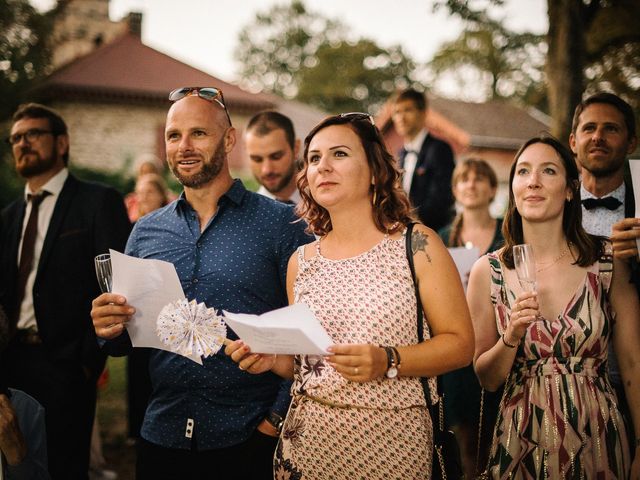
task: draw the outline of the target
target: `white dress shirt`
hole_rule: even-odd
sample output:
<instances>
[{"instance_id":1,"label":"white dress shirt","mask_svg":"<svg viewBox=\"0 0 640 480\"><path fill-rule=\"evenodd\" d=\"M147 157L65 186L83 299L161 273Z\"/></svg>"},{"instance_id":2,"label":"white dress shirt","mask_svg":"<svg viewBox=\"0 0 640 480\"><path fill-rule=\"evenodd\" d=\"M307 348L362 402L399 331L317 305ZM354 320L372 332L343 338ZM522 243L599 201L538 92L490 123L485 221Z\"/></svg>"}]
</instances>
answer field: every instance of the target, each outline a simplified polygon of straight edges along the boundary
<instances>
[{"instance_id":1,"label":"white dress shirt","mask_svg":"<svg viewBox=\"0 0 640 480\"><path fill-rule=\"evenodd\" d=\"M619 221L624 219L625 213L625 201L626 187L624 181L619 187L605 196L610 196L618 199L622 204L614 210L609 210L605 208L595 208L589 211L582 205L582 212L583 218L582 225L586 232L595 235L603 236L609 238L612 232L612 226ZM598 198L586 190L581 183L580 195L582 200L589 198Z\"/></svg>"},{"instance_id":2,"label":"white dress shirt","mask_svg":"<svg viewBox=\"0 0 640 480\"><path fill-rule=\"evenodd\" d=\"M257 191L256 193L260 194L269 198L280 201L277 197L270 192L263 186L261 186ZM292 202L297 205L298 204L299 204L301 199L300 194L297 188L296 188L289 198L288 200Z\"/></svg>"},{"instance_id":3,"label":"white dress shirt","mask_svg":"<svg viewBox=\"0 0 640 480\"><path fill-rule=\"evenodd\" d=\"M44 241L52 216L56 202L67 178L69 174L67 168L63 168L42 187L41 191L46 191L50 193L42 201L39 207L38 216L37 234L35 240L33 262L26 283L24 297L20 306L20 312L17 324L17 329L37 328L35 313L33 302L33 288ZM39 193L40 192L32 192L27 184L25 187L25 194L24 198L27 203L23 221L22 232L17 257L17 263L19 263L21 253L24 234L31 211L31 202L28 201L28 195Z\"/></svg>"},{"instance_id":4,"label":"white dress shirt","mask_svg":"<svg viewBox=\"0 0 640 480\"><path fill-rule=\"evenodd\" d=\"M410 142L405 143L404 147L407 152L405 156L403 166L404 172L402 182L403 188L407 194L409 194L418 158L418 154L420 151L428 133L426 129L422 129Z\"/></svg>"}]
</instances>

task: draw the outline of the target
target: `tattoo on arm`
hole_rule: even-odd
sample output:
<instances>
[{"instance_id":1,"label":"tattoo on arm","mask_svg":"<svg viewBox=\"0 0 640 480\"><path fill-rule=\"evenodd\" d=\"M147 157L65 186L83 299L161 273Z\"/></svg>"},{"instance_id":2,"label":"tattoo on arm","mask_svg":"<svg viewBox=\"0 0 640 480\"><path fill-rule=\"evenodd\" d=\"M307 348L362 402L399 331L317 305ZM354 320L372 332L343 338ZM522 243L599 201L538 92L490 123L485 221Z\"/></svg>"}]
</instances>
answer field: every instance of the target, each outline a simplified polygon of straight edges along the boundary
<instances>
[{"instance_id":1,"label":"tattoo on arm","mask_svg":"<svg viewBox=\"0 0 640 480\"><path fill-rule=\"evenodd\" d=\"M428 245L428 236L423 233L419 231L413 231L411 241L412 250L412 254L415 256L419 251L423 251L429 263L431 263L431 259L429 255L426 250L426 248Z\"/></svg>"}]
</instances>

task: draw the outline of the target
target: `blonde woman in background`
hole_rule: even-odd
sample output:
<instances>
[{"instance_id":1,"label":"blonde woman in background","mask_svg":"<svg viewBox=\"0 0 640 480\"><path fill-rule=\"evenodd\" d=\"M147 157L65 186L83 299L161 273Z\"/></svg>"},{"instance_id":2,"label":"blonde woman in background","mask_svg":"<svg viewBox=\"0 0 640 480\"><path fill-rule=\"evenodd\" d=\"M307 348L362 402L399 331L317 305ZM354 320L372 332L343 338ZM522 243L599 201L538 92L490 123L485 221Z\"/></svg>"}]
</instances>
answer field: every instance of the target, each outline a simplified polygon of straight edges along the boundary
<instances>
[{"instance_id":1,"label":"blonde woman in background","mask_svg":"<svg viewBox=\"0 0 640 480\"><path fill-rule=\"evenodd\" d=\"M485 392L481 387L471 365L443 375L444 406L446 423L455 433L459 443L464 472L468 478L474 478L486 465L501 394L501 389L497 392ZM481 159L468 158L457 164L452 176L452 190L457 203L462 208L451 224L439 231L440 236L447 247L477 248L481 255L496 250L502 246L503 240L501 231L502 219L493 219L488 208L495 197L497 189L497 176L489 164Z\"/></svg>"}]
</instances>

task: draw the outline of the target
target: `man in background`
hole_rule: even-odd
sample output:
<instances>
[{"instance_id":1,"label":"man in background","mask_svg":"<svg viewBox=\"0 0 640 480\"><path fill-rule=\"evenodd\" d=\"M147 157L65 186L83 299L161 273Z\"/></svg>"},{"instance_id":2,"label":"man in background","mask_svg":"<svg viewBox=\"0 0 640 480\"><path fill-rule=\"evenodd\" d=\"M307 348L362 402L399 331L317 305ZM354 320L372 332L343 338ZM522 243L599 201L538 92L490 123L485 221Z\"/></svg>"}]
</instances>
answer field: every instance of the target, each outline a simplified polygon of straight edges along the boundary
<instances>
[{"instance_id":1,"label":"man in background","mask_svg":"<svg viewBox=\"0 0 640 480\"><path fill-rule=\"evenodd\" d=\"M398 94L394 102L392 120L395 128L405 144L398 154L400 166L404 171L402 184L409 197L412 204L417 210L418 217L423 224L437 231L450 223L454 214L454 199L451 186L452 173L455 166L453 152L447 143L434 137L424 128L428 106L424 94L412 89L407 89Z\"/></svg>"},{"instance_id":2,"label":"man in background","mask_svg":"<svg viewBox=\"0 0 640 480\"><path fill-rule=\"evenodd\" d=\"M581 190L583 225L588 233L611 238L613 231L618 237L625 236L634 240L640 236L640 230L634 230L633 226L637 224L633 191L631 184L626 182L624 174L627 156L634 151L637 145L635 118L631 106L619 97L611 93L601 92L589 97L580 103L575 109L569 143L578 163L581 167ZM613 347L613 342L609 342L608 368L610 380L617 393L620 408L630 427L631 419L620 372ZM637 256L627 256L627 260L631 262L632 278L639 288ZM614 335L625 334L614 330Z\"/></svg>"},{"instance_id":3,"label":"man in background","mask_svg":"<svg viewBox=\"0 0 640 480\"><path fill-rule=\"evenodd\" d=\"M296 204L301 200L296 183L296 175L299 169L297 160L300 146L300 140L296 139L293 124L287 116L275 111L265 111L257 114L249 120L245 135L245 145L250 161L252 173L261 186L257 193L287 203Z\"/></svg>"},{"instance_id":4,"label":"man in background","mask_svg":"<svg viewBox=\"0 0 640 480\"><path fill-rule=\"evenodd\" d=\"M68 171L69 139L66 123L56 111L42 105L31 103L20 106L14 115L9 139L17 172L26 182L24 195L2 211L3 228L0 252L0 303L9 317L10 342L0 361L0 370L10 386L22 390L40 402L45 409L49 471L53 480L88 479L90 440L96 401L96 382L104 367L105 359L98 346L90 318L91 300L100 293L94 269L94 257L111 249L123 251L130 229L122 196L111 188L78 180Z\"/></svg>"}]
</instances>

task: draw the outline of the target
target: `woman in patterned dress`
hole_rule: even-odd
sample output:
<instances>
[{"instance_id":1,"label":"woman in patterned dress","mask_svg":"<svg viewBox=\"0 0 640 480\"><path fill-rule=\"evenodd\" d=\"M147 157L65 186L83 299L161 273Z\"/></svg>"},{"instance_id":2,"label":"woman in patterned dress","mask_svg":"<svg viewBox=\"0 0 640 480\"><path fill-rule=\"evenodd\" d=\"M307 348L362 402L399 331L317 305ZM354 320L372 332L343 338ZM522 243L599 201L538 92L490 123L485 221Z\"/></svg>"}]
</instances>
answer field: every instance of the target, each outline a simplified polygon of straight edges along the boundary
<instances>
[{"instance_id":1,"label":"woman in patterned dress","mask_svg":"<svg viewBox=\"0 0 640 480\"><path fill-rule=\"evenodd\" d=\"M432 428L419 376L430 377L469 364L473 348L473 333L461 283L451 257L435 232L419 224L412 233L413 251L421 300L434 337L418 344L415 288L406 257L404 234L411 219L408 201L400 186L400 174L369 114L345 114L327 118L313 129L305 141L304 166L297 183L303 199L299 211L319 240L302 248L290 258L287 281L290 302L306 302L335 343L327 356L280 356L252 354L239 340L225 349L242 369L256 374L270 369L286 378L293 378L292 401L274 458L275 479L429 479L431 468Z\"/></svg>"},{"instance_id":2,"label":"woman in patterned dress","mask_svg":"<svg viewBox=\"0 0 640 480\"><path fill-rule=\"evenodd\" d=\"M637 447L633 465L627 439L634 429L626 429L616 403L616 397L606 375L607 345L612 340L619 359L637 436L640 424L640 332L639 303L625 263L612 258L610 241L586 234L581 225L578 170L571 154L555 139L544 136L531 139L517 153L511 170L509 203L503 229L505 244L503 248L478 260L472 270L467 295L476 334L475 368L483 388L495 390L504 383L504 393L495 430L488 471L490 478L542 479L583 478L613 479L640 478L640 460ZM526 293L520 286L514 268L512 247L522 243L531 244L535 253L537 284L535 292Z\"/></svg>"}]
</instances>

